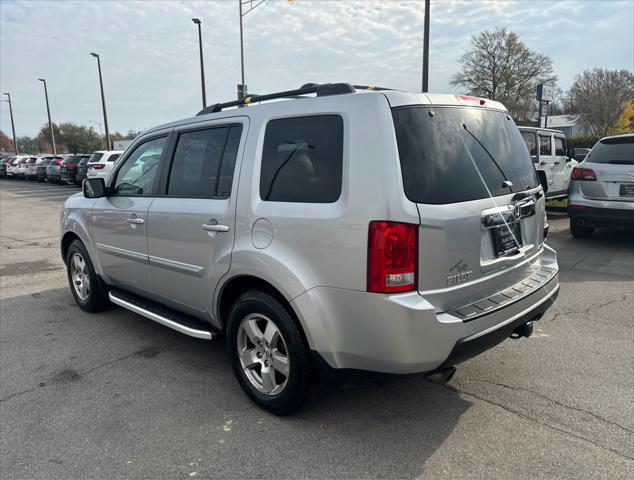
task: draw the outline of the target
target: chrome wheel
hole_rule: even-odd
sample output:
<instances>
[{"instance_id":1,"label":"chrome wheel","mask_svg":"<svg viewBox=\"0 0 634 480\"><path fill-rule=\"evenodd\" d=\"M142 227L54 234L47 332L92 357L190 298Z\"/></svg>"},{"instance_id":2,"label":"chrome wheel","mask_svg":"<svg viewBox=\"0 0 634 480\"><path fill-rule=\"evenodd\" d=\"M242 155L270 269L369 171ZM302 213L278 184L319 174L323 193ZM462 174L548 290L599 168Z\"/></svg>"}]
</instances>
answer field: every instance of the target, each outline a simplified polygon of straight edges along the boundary
<instances>
[{"instance_id":1,"label":"chrome wheel","mask_svg":"<svg viewBox=\"0 0 634 480\"><path fill-rule=\"evenodd\" d=\"M74 252L70 259L69 265L73 287L77 295L82 301L86 301L90 293L90 282L88 268L85 260L80 253Z\"/></svg>"},{"instance_id":2,"label":"chrome wheel","mask_svg":"<svg viewBox=\"0 0 634 480\"><path fill-rule=\"evenodd\" d=\"M287 384L289 376L289 363L288 352L285 341L280 331L273 321L261 314L251 314L244 318L240 324L237 337L237 351L244 374L250 382L258 391L267 395L277 395L283 391Z\"/></svg>"}]
</instances>

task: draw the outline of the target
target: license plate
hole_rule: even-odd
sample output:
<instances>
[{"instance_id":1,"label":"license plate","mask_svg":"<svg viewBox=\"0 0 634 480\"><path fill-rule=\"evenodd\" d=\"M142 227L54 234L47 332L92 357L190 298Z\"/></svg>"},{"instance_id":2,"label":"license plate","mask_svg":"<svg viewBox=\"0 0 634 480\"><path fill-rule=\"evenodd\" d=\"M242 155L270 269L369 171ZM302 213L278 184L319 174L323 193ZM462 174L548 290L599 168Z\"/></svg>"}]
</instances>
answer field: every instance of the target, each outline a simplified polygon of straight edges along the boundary
<instances>
[{"instance_id":1,"label":"license plate","mask_svg":"<svg viewBox=\"0 0 634 480\"><path fill-rule=\"evenodd\" d=\"M516 222L494 228L492 231L496 256L502 256L517 253L522 245L522 240L520 223Z\"/></svg>"},{"instance_id":2,"label":"license plate","mask_svg":"<svg viewBox=\"0 0 634 480\"><path fill-rule=\"evenodd\" d=\"M625 184L620 184L619 191L619 196L626 197L634 197L634 183L623 183Z\"/></svg>"}]
</instances>

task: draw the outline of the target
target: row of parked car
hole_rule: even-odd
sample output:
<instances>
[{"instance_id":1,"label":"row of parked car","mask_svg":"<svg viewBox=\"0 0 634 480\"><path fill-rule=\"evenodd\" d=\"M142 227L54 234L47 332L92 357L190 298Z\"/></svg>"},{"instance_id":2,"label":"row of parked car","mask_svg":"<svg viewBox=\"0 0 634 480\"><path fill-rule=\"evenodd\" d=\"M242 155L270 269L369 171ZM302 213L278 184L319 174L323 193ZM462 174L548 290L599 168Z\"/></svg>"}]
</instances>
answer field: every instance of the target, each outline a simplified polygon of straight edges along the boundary
<instances>
[{"instance_id":1,"label":"row of parked car","mask_svg":"<svg viewBox=\"0 0 634 480\"><path fill-rule=\"evenodd\" d=\"M45 154L33 156L26 155L8 156L0 158L0 177L7 177L59 184L68 184L80 186L84 179L90 177L106 177L112 167L123 152L118 150L105 151L95 151L91 154L63 154L59 155Z\"/></svg>"}]
</instances>

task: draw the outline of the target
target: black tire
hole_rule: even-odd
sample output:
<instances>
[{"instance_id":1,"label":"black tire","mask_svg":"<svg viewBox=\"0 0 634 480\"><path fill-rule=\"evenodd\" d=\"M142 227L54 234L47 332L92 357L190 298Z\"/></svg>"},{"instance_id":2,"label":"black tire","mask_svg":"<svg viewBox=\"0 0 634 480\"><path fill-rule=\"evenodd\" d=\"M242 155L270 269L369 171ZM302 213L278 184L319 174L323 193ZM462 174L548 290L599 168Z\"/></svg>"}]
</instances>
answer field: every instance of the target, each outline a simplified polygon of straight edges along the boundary
<instances>
[{"instance_id":1,"label":"black tire","mask_svg":"<svg viewBox=\"0 0 634 480\"><path fill-rule=\"evenodd\" d=\"M312 398L316 385L316 379L309 348L293 316L285 306L272 296L264 292L256 290L251 290L241 295L236 301L232 307L229 315L227 329L227 343L235 375L242 388L252 401L262 408L278 416L286 416L297 411ZM289 367L288 375L285 386L281 392L275 395L268 395L258 390L251 382L242 367L238 352L238 336L240 325L245 318L252 314L258 314L266 316L277 328L281 334L285 344Z\"/></svg>"},{"instance_id":2,"label":"black tire","mask_svg":"<svg viewBox=\"0 0 634 480\"><path fill-rule=\"evenodd\" d=\"M96 273L94 267L86 249L82 242L78 240L74 240L70 245L66 254L65 262L67 267L67 275L71 292L78 306L83 310L91 313L101 311L109 305L107 294ZM71 270L71 261L76 253L85 261L84 277L87 277L89 281L89 289L85 299L81 298L73 282Z\"/></svg>"},{"instance_id":3,"label":"black tire","mask_svg":"<svg viewBox=\"0 0 634 480\"><path fill-rule=\"evenodd\" d=\"M570 230L573 237L578 238L589 238L593 235L594 228L577 225L576 220L570 219Z\"/></svg>"}]
</instances>

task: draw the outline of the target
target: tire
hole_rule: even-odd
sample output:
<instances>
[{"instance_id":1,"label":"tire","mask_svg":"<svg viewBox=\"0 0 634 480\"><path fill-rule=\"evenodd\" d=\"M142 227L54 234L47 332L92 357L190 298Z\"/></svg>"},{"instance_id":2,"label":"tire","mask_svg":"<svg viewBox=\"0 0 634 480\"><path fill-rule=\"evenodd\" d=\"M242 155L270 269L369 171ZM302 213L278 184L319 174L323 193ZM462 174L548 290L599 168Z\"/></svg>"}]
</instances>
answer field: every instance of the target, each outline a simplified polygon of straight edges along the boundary
<instances>
[{"instance_id":1,"label":"tire","mask_svg":"<svg viewBox=\"0 0 634 480\"><path fill-rule=\"evenodd\" d=\"M272 296L261 291L251 290L241 295L233 305L229 315L227 329L227 342L234 372L242 388L252 401L262 408L278 416L286 416L299 410L313 395L316 385L316 379L308 346L297 324L288 309ZM242 356L252 362L253 368L245 368L239 352L250 351L251 355ZM270 322L277 331L275 335L263 336ZM259 338L263 345L257 346L251 338ZM285 354L286 361L286 376L283 359Z\"/></svg>"},{"instance_id":2,"label":"tire","mask_svg":"<svg viewBox=\"0 0 634 480\"><path fill-rule=\"evenodd\" d=\"M104 309L109 303L107 296L95 271L91 260L82 242L78 240L74 240L70 245L67 252L65 261L67 268L67 275L71 292L78 306L83 310L89 312L97 312Z\"/></svg>"},{"instance_id":3,"label":"tire","mask_svg":"<svg viewBox=\"0 0 634 480\"><path fill-rule=\"evenodd\" d=\"M577 225L575 221L572 218L570 221L570 230L573 237L578 238L589 238L592 236L594 228L590 227L581 226Z\"/></svg>"}]
</instances>

